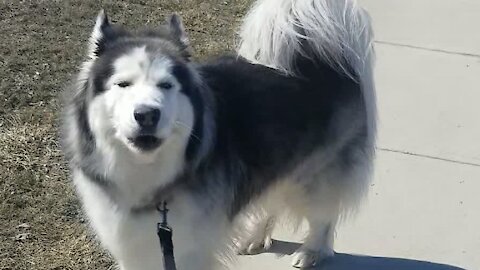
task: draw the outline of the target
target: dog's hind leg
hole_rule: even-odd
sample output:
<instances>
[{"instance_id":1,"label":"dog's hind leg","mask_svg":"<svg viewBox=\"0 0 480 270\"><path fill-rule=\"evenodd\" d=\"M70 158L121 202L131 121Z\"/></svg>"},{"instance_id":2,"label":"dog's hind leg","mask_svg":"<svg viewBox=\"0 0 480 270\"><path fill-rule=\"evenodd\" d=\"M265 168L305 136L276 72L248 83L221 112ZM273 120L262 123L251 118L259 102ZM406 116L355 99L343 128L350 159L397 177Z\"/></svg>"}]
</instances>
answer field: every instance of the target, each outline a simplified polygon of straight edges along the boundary
<instances>
[{"instance_id":1,"label":"dog's hind leg","mask_svg":"<svg viewBox=\"0 0 480 270\"><path fill-rule=\"evenodd\" d=\"M328 178L329 174L322 174L322 176L313 182L311 187L305 189L305 193L302 197L303 199L297 201L297 204L292 204L292 210L298 214L304 217L308 224L308 232L303 244L293 255L292 266L299 268L306 268L311 267L334 254L333 245L335 233L335 227L340 215L340 199L338 195L339 190L337 186L330 183Z\"/></svg>"},{"instance_id":2,"label":"dog's hind leg","mask_svg":"<svg viewBox=\"0 0 480 270\"><path fill-rule=\"evenodd\" d=\"M345 191L337 179L344 175L338 168L328 168L318 171L312 166L307 166L305 171L298 176L298 184L304 188L298 189L303 191L301 195L296 194L296 199L289 204L290 209L298 218L302 218L307 222L308 228L308 232L301 247L293 254L292 266L299 268L308 268L313 266L325 259L334 255L334 242L335 228L341 214L341 194Z\"/></svg>"},{"instance_id":3,"label":"dog's hind leg","mask_svg":"<svg viewBox=\"0 0 480 270\"><path fill-rule=\"evenodd\" d=\"M292 211L301 215L305 218L309 226L309 230L303 245L295 252L292 264L294 267L303 268L311 267L329 257L334 255L334 246L335 228L339 220L342 220L354 214L360 203L368 186L369 172L369 158L362 160L353 162L348 166L333 166L321 172L311 174L303 178L306 184L305 192L302 199L298 201L298 204L292 204ZM337 161L336 164L342 164Z\"/></svg>"},{"instance_id":4,"label":"dog's hind leg","mask_svg":"<svg viewBox=\"0 0 480 270\"><path fill-rule=\"evenodd\" d=\"M268 216L256 217L252 217L254 216L247 217L246 226L245 225L246 232L242 233L242 237L237 241L237 245L238 253L242 255L251 255L260 253L267 250L271 247L272 243L272 234L275 224L276 220L276 216L266 215Z\"/></svg>"},{"instance_id":5,"label":"dog's hind leg","mask_svg":"<svg viewBox=\"0 0 480 270\"><path fill-rule=\"evenodd\" d=\"M237 251L239 254L248 255L257 254L268 250L272 244L272 233L278 218L283 214L282 212L286 209L285 196L289 191L292 191L292 186L285 182L280 182L277 184L272 186L259 198L245 209L243 213L241 213L237 221L237 226L239 226L237 244Z\"/></svg>"},{"instance_id":6,"label":"dog's hind leg","mask_svg":"<svg viewBox=\"0 0 480 270\"><path fill-rule=\"evenodd\" d=\"M333 256L334 252L333 246L334 242L335 227L337 222L338 213L334 213L331 208L326 212L320 212L324 210L321 206L320 209L315 209L316 212L310 212L306 217L309 227L309 231L307 236L304 241L303 245L296 251L293 257L292 266L299 268L307 268L313 266L317 263L329 257Z\"/></svg>"}]
</instances>

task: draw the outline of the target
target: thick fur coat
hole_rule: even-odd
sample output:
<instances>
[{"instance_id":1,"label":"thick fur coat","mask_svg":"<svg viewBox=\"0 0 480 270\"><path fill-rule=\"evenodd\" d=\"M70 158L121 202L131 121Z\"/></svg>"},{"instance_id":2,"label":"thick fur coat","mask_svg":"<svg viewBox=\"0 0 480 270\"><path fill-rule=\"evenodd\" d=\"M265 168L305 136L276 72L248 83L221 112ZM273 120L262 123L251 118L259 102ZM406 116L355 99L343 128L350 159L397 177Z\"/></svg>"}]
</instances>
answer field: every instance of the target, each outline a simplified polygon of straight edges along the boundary
<instances>
[{"instance_id":1,"label":"thick fur coat","mask_svg":"<svg viewBox=\"0 0 480 270\"><path fill-rule=\"evenodd\" d=\"M75 84L66 94L68 99L63 124L63 140L71 168L73 180L95 233L117 261L122 270L163 270L161 251L156 234L156 226L161 218L155 206L167 200L170 210L168 218L174 232L173 239L178 270L211 269L225 267L223 259L233 251L249 254L270 248L272 230L278 217L290 213L290 219L305 219L309 226L309 232L302 246L293 256L293 266L303 268L309 267L334 254L333 247L335 226L341 218L356 210L367 189L374 153L375 131L375 96L372 72L373 60L372 35L368 15L352 0L258 0L248 14L242 27L237 55L223 57L204 63L191 63L187 36L179 18L173 15L166 25L153 30L131 32L111 24L103 12L99 14L91 36L87 59L80 70Z\"/></svg>"}]
</instances>

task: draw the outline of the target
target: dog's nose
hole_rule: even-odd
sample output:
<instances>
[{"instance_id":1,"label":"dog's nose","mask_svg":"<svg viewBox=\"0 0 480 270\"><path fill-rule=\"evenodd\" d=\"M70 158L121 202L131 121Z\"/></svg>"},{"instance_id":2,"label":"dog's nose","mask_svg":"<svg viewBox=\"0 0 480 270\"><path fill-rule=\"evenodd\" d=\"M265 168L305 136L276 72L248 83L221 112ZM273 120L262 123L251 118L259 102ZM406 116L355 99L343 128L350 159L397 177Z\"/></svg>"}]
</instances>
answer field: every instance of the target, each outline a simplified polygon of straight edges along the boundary
<instances>
[{"instance_id":1,"label":"dog's nose","mask_svg":"<svg viewBox=\"0 0 480 270\"><path fill-rule=\"evenodd\" d=\"M136 109L135 109L134 113L134 117L140 127L145 128L155 128L158 123L160 119L161 113L159 109L153 107L143 106Z\"/></svg>"}]
</instances>

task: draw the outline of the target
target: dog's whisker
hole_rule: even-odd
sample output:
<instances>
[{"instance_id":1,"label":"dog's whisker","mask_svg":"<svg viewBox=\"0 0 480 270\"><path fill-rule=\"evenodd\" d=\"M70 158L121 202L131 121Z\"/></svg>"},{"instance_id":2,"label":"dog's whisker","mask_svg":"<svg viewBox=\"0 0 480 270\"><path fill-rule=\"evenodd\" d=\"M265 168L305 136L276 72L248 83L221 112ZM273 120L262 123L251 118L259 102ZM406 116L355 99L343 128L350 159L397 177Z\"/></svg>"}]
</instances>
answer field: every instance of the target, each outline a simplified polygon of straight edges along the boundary
<instances>
[{"instance_id":1,"label":"dog's whisker","mask_svg":"<svg viewBox=\"0 0 480 270\"><path fill-rule=\"evenodd\" d=\"M175 121L174 124L178 127L186 129L190 129L190 127L182 122L178 121ZM193 132L193 130L192 130L190 135L194 138L199 142L201 142L201 141L200 137Z\"/></svg>"}]
</instances>

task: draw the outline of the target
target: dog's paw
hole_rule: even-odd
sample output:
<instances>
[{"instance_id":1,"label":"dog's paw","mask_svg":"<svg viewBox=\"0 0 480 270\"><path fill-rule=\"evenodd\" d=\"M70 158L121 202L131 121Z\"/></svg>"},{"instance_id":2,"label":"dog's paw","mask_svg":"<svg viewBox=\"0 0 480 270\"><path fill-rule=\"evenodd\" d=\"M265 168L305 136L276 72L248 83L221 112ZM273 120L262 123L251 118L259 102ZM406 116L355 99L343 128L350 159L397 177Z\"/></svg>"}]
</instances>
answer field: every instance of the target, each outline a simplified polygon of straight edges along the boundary
<instances>
[{"instance_id":1,"label":"dog's paw","mask_svg":"<svg viewBox=\"0 0 480 270\"><path fill-rule=\"evenodd\" d=\"M260 241L256 239L252 239L251 241L246 241L242 243L237 244L237 248L238 254L243 255L253 255L261 253L268 250L271 246L273 242L271 237L269 236L264 238L264 239Z\"/></svg>"},{"instance_id":2,"label":"dog's paw","mask_svg":"<svg viewBox=\"0 0 480 270\"><path fill-rule=\"evenodd\" d=\"M293 267L302 269L309 268L313 267L322 261L334 255L334 251L319 251L321 252L316 251L300 249L301 250L296 251L293 256L292 265Z\"/></svg>"},{"instance_id":3,"label":"dog's paw","mask_svg":"<svg viewBox=\"0 0 480 270\"><path fill-rule=\"evenodd\" d=\"M292 266L296 268L307 268L315 266L317 262L318 256L317 252L302 250L294 253L292 262Z\"/></svg>"}]
</instances>

